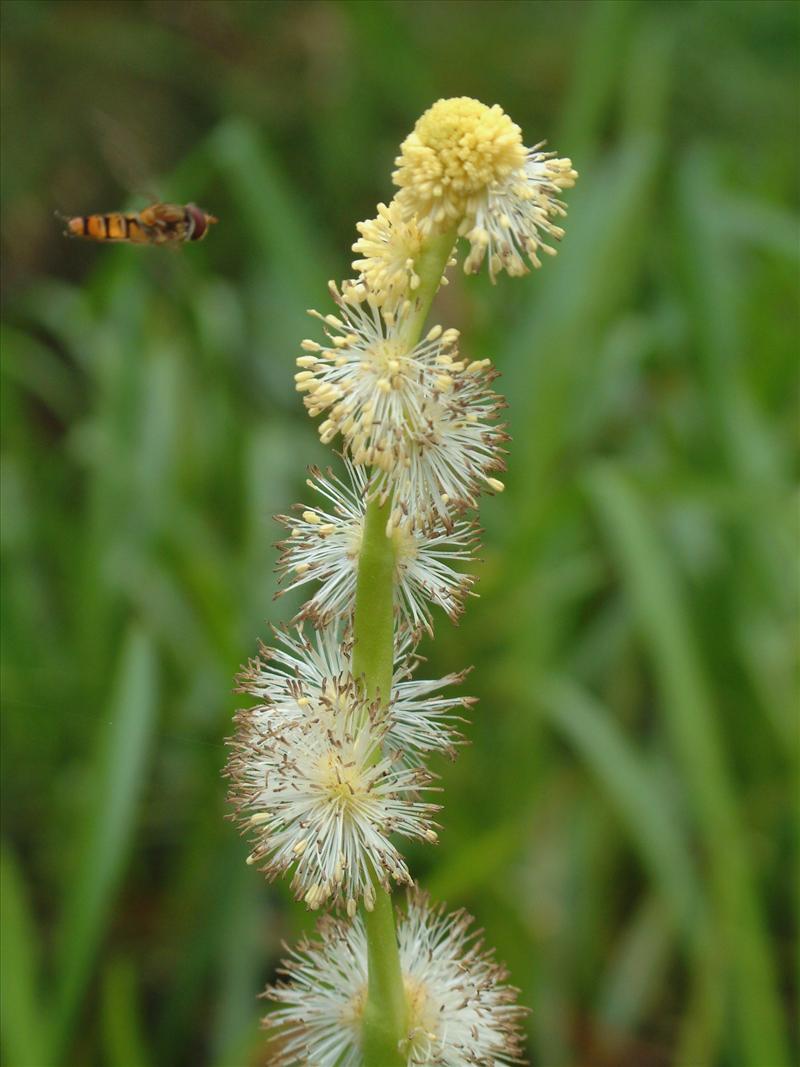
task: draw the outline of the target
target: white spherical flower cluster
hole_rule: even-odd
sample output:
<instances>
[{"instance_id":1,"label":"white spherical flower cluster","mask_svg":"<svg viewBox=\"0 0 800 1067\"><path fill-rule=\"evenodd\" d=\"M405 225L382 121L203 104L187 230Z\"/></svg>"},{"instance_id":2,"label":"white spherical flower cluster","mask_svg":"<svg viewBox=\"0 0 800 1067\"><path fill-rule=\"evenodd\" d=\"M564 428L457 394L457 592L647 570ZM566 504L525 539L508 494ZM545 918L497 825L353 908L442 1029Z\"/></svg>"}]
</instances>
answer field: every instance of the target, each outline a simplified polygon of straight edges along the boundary
<instances>
[{"instance_id":1,"label":"white spherical flower cluster","mask_svg":"<svg viewBox=\"0 0 800 1067\"><path fill-rule=\"evenodd\" d=\"M388 888L389 882L411 883L409 870L389 834L436 842L433 817L439 806L420 800L420 794L430 787L431 777L423 762L434 752L452 755L462 739L457 727L464 721L459 712L473 704L472 698L435 696L441 688L463 682L463 672L434 681L414 680L410 674L418 661L411 652L411 636L403 634L396 650L392 688L385 705L364 699L361 683L351 672L352 647L338 626L317 632L313 643L302 635L276 631L277 647L263 648L240 676L240 689L259 703L238 713L226 772L231 781L230 795L241 829L256 838L249 860L273 878L292 870L292 889L314 909L329 899L345 903L351 916L361 898L369 910L374 900L371 872Z\"/></svg>"},{"instance_id":2,"label":"white spherical flower cluster","mask_svg":"<svg viewBox=\"0 0 800 1067\"><path fill-rule=\"evenodd\" d=\"M503 426L496 421L505 402L487 387L496 375L488 367L488 360L469 365L456 390L446 397L430 397L421 409L421 418L407 428L405 451L392 468L375 474L374 484L381 500L391 500L392 508L388 529L426 530L436 523L453 530L453 516L478 507L478 497L483 492L497 493L503 490L503 483L495 476L505 470L504 445L508 438Z\"/></svg>"},{"instance_id":3,"label":"white spherical flower cluster","mask_svg":"<svg viewBox=\"0 0 800 1067\"><path fill-rule=\"evenodd\" d=\"M302 369L295 378L310 414L328 413L318 430L325 444L341 433L343 448L355 465L373 468L366 495L393 499L393 518L389 528L430 531L437 523L451 531L455 516L467 508L476 508L477 497L483 490L500 491L503 486L494 475L504 469L502 445L507 436L495 421L504 403L489 387L496 376L488 359L468 361L458 357L458 331L433 327L422 341L410 348L406 339L406 316L384 315L351 286L341 292L332 284L330 289L339 307L339 316L312 313L324 323L330 343L327 348L310 339L302 344L307 354L297 360Z\"/></svg>"},{"instance_id":4,"label":"white spherical flower cluster","mask_svg":"<svg viewBox=\"0 0 800 1067\"><path fill-rule=\"evenodd\" d=\"M326 346L310 339L301 343L305 354L297 359L296 389L304 395L304 403L312 417L325 412L327 418L318 426L322 443L330 443L339 433L354 462L386 469L393 465L408 423L418 421L423 404L432 396L445 395L454 388L454 377L464 366L454 355L459 335L458 330L433 327L419 343L410 347L405 337L408 312L388 313L366 297L363 285L347 285L341 290L330 282L330 291L338 308L338 315L309 312L322 322L329 342Z\"/></svg>"},{"instance_id":5,"label":"white spherical flower cluster","mask_svg":"<svg viewBox=\"0 0 800 1067\"><path fill-rule=\"evenodd\" d=\"M233 780L230 794L241 827L254 833L255 843L248 860L272 879L291 871L291 889L313 910L329 900L345 904L351 917L361 899L369 911L374 904L374 876L388 892L391 881L412 884L407 864L391 839L392 834L436 842L433 817L438 807L418 798L431 779L421 767L406 767L383 753L388 725L377 703L367 704L352 679L331 681L324 694L314 700L298 694L295 714L264 715L262 708L240 711L226 774Z\"/></svg>"},{"instance_id":6,"label":"white spherical flower cluster","mask_svg":"<svg viewBox=\"0 0 800 1067\"><path fill-rule=\"evenodd\" d=\"M506 984L507 972L483 946L466 912L446 913L442 907L432 908L424 895L410 895L407 912L398 917L398 946L407 1010L406 1032L400 1044L408 1067L464 1067L469 1064L497 1067L521 1062L521 1024L527 1011L516 1003L517 990ZM280 968L285 980L267 989L267 996L279 1005L264 1021L274 1038L274 1049L270 1062L277 1067L297 1067L308 1063L320 1067L362 1067L361 1028L367 997L367 937L361 917L349 924L326 917L318 926L319 939L301 941Z\"/></svg>"},{"instance_id":7,"label":"white spherical flower cluster","mask_svg":"<svg viewBox=\"0 0 800 1067\"><path fill-rule=\"evenodd\" d=\"M315 631L310 640L299 627L295 632L276 630L274 647L261 646L257 657L250 661L239 677L239 691L254 698L258 704L242 714L248 729L254 729L265 735L275 735L285 723L292 725L305 720L320 709L350 710L362 705L352 673L352 642L340 625ZM396 762L419 768L430 754L439 753L454 757L456 748L463 740L458 730L464 719L460 713L474 705L474 698L436 695L444 688L462 684L467 672L453 673L437 680L418 680L411 676L420 661L413 651L413 636L405 631L396 640L393 678L384 713L385 725L384 750Z\"/></svg>"},{"instance_id":8,"label":"white spherical flower cluster","mask_svg":"<svg viewBox=\"0 0 800 1067\"><path fill-rule=\"evenodd\" d=\"M302 608L298 617L308 618L318 626L323 626L338 618L349 618L354 608L359 558L369 490L369 473L345 457L345 478L339 478L330 468L325 474L313 468L306 484L325 501L321 506L296 506L296 514L277 516L289 532L289 538L279 543L282 553L278 566L279 576L287 583L283 593L316 580L319 585L311 598ZM476 523L458 519L448 528L441 523L423 531L399 525L392 529L391 535L395 561L395 599L396 609L405 626L417 634L423 629L432 634L432 621L429 603L440 606L454 623L462 613L465 598L470 592L475 578L460 572L452 565L472 561L477 538Z\"/></svg>"},{"instance_id":9,"label":"white spherical flower cluster","mask_svg":"<svg viewBox=\"0 0 800 1067\"><path fill-rule=\"evenodd\" d=\"M528 263L540 267L539 251L555 254L546 238L561 239L564 230L552 220L566 216L566 206L559 198L561 192L575 185L578 175L569 158L558 158L555 152L541 152L542 144L525 149L520 130L497 104L490 108L476 100L461 97L440 100L424 113L402 145L393 178L399 189L396 199L402 218L421 233L455 231L470 242L470 251L464 262L465 271L472 274L487 258L492 281L502 269L514 277L528 272Z\"/></svg>"}]
</instances>

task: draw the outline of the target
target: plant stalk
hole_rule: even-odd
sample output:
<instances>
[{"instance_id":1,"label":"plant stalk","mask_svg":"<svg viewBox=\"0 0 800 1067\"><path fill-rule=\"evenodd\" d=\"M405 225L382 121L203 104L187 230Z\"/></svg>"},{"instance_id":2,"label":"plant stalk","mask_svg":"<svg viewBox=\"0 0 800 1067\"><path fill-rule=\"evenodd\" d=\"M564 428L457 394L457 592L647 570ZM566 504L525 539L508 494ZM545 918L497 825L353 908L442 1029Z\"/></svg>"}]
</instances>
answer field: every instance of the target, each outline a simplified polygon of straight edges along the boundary
<instances>
[{"instance_id":1,"label":"plant stalk","mask_svg":"<svg viewBox=\"0 0 800 1067\"><path fill-rule=\"evenodd\" d=\"M394 608L395 554L393 543L386 535L386 526L391 510L391 499L381 504L374 498L367 505L359 560L354 617L353 674L362 680L366 696L387 706L391 693L394 646L393 636ZM368 952L368 988L363 1020L363 1060L366 1067L406 1067L407 1055L403 1044L407 1034L407 1006L399 956L391 896L374 877L375 903L372 911L364 910ZM419 341L429 310L455 242L455 231L431 238L414 266L421 281L415 294L414 312L406 321L402 340L411 348Z\"/></svg>"},{"instance_id":2,"label":"plant stalk","mask_svg":"<svg viewBox=\"0 0 800 1067\"><path fill-rule=\"evenodd\" d=\"M393 669L393 604L395 559L393 546L385 531L390 509L389 501L382 506L373 499L367 506L360 554L355 603L353 674L362 679L366 695L385 704L389 701ZM375 904L372 911L364 910L368 952L368 992L363 1021L363 1051L365 1067L404 1067L406 1061L399 1044L407 1030L406 1023L407 1010L396 937L391 897L374 876Z\"/></svg>"}]
</instances>

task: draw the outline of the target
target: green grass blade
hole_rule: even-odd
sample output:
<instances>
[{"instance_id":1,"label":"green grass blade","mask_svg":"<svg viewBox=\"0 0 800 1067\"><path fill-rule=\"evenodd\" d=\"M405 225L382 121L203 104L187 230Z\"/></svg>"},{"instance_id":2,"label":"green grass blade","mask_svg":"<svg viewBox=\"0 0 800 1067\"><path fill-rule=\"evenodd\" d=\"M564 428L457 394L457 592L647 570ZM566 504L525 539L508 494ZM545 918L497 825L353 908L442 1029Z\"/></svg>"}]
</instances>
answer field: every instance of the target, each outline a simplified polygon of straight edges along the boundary
<instances>
[{"instance_id":1,"label":"green grass blade","mask_svg":"<svg viewBox=\"0 0 800 1067\"><path fill-rule=\"evenodd\" d=\"M157 662L151 638L137 627L132 628L124 643L108 717L102 725L103 734L97 758L95 792L86 815L86 837L76 876L65 904L60 947L59 985L52 1043L52 1061L59 1062L65 1054L98 949L108 921L115 893L122 876L135 827L139 800L148 767L148 760L157 708Z\"/></svg>"},{"instance_id":2,"label":"green grass blade","mask_svg":"<svg viewBox=\"0 0 800 1067\"><path fill-rule=\"evenodd\" d=\"M137 1000L136 972L128 960L116 959L108 967L104 978L102 1006L104 1041L107 1063L119 1067L149 1067L152 1062L147 1052L141 1028L140 1010Z\"/></svg>"},{"instance_id":3,"label":"green grass blade","mask_svg":"<svg viewBox=\"0 0 800 1067\"><path fill-rule=\"evenodd\" d=\"M34 920L28 904L28 891L15 858L4 844L0 858L0 938L2 945L0 956L0 1044L5 1067L46 1067L45 1043L47 1010L38 981L38 946Z\"/></svg>"},{"instance_id":4,"label":"green grass blade","mask_svg":"<svg viewBox=\"0 0 800 1067\"><path fill-rule=\"evenodd\" d=\"M543 684L537 695L548 722L572 745L576 748L601 787L603 795L614 807L626 830L634 841L643 863L653 879L654 889L662 896L676 927L690 940L695 934L701 897L687 842L658 785L648 761L638 755L617 726L608 710L572 682L553 679Z\"/></svg>"},{"instance_id":5,"label":"green grass blade","mask_svg":"<svg viewBox=\"0 0 800 1067\"><path fill-rule=\"evenodd\" d=\"M556 143L584 167L595 150L621 75L620 55L624 54L631 35L631 25L636 15L636 4L601 1L587 8L572 78Z\"/></svg>"},{"instance_id":6,"label":"green grass blade","mask_svg":"<svg viewBox=\"0 0 800 1067\"><path fill-rule=\"evenodd\" d=\"M262 962L266 950L277 951L278 945L269 945L266 938L253 938L253 932L263 928L263 894L259 879L253 878L253 870L241 861L230 874L225 912L220 919L219 960L215 969L218 982L212 1044L214 1052L212 1059L218 1062L233 1062L229 1056L244 1044L252 1034L262 1010L256 998L261 991L260 985Z\"/></svg>"},{"instance_id":7,"label":"green grass blade","mask_svg":"<svg viewBox=\"0 0 800 1067\"><path fill-rule=\"evenodd\" d=\"M657 679L663 717L690 794L709 863L709 885L723 951L729 968L734 1011L741 1044L742 1061L752 1067L781 1067L789 1062L786 1038L760 903L756 892L724 746L707 680L692 637L692 628L675 573L631 485L610 465L597 465L587 478L590 498L604 528L617 562Z\"/></svg>"},{"instance_id":8,"label":"green grass blade","mask_svg":"<svg viewBox=\"0 0 800 1067\"><path fill-rule=\"evenodd\" d=\"M216 167L224 177L246 222L248 233L266 262L275 265L277 275L284 279L288 290L295 294L317 293L322 277L320 264L325 263L326 253L301 200L294 196L288 183L257 129L244 118L236 118L221 124L214 132L209 142L209 151Z\"/></svg>"},{"instance_id":9,"label":"green grass blade","mask_svg":"<svg viewBox=\"0 0 800 1067\"><path fill-rule=\"evenodd\" d=\"M5 377L20 387L65 421L74 418L79 408L78 393L74 377L52 350L39 342L28 333L4 325L0 330L0 346L4 356L0 369Z\"/></svg>"},{"instance_id":10,"label":"green grass blade","mask_svg":"<svg viewBox=\"0 0 800 1067\"><path fill-rule=\"evenodd\" d=\"M651 894L645 898L632 917L617 945L601 989L597 1013L608 1043L613 1046L616 1039L635 1030L639 1023L652 1009L667 977L674 937L674 927L661 899Z\"/></svg>"}]
</instances>

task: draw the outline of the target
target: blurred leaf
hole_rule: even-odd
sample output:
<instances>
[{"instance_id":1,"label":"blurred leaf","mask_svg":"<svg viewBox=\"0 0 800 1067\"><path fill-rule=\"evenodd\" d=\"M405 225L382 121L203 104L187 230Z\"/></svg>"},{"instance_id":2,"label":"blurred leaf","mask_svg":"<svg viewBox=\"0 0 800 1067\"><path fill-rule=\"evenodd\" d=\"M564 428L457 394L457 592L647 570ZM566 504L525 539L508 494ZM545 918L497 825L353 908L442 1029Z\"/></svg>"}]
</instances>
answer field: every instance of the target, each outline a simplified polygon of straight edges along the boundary
<instances>
[{"instance_id":1,"label":"blurred leaf","mask_svg":"<svg viewBox=\"0 0 800 1067\"><path fill-rule=\"evenodd\" d=\"M465 898L492 880L498 868L506 866L510 858L518 853L523 829L530 821L530 815L527 811L519 821L509 821L498 825L485 833L475 834L470 843L461 843L457 851L449 862L440 862L434 869L428 880L428 887L434 899L456 900Z\"/></svg>"},{"instance_id":2,"label":"blurred leaf","mask_svg":"<svg viewBox=\"0 0 800 1067\"><path fill-rule=\"evenodd\" d=\"M621 72L620 58L629 43L631 26L637 14L635 3L619 3L614 0L599 0L588 8L574 60L574 70L564 108L557 143L576 160L580 160L582 167L588 166L595 152Z\"/></svg>"},{"instance_id":3,"label":"blurred leaf","mask_svg":"<svg viewBox=\"0 0 800 1067\"><path fill-rule=\"evenodd\" d=\"M65 902L61 933L59 985L52 1039L52 1060L62 1061L106 926L114 897L122 878L135 830L139 801L149 768L148 760L157 710L157 664L151 637L134 625L123 643L115 685L109 704L109 719L98 723L100 746L96 758L95 792L85 814L85 842L76 876Z\"/></svg>"},{"instance_id":4,"label":"blurred leaf","mask_svg":"<svg viewBox=\"0 0 800 1067\"><path fill-rule=\"evenodd\" d=\"M221 1064L236 1062L230 1057L250 1042L263 1012L256 998L261 993L260 982L264 956L277 952L277 944L268 944L265 939L252 936L263 926L263 902L260 879L254 878L252 869L241 861L230 877L226 914L220 918L219 962L215 972L220 984L215 1013L212 1060Z\"/></svg>"},{"instance_id":5,"label":"blurred leaf","mask_svg":"<svg viewBox=\"0 0 800 1067\"><path fill-rule=\"evenodd\" d=\"M148 1067L153 1062L147 1054L141 1027L141 1013L137 996L136 974L130 962L122 959L116 959L109 964L104 979L102 1009L106 1062L117 1067Z\"/></svg>"},{"instance_id":6,"label":"blurred leaf","mask_svg":"<svg viewBox=\"0 0 800 1067\"><path fill-rule=\"evenodd\" d=\"M625 828L633 837L639 852L653 879L653 888L662 897L675 926L689 942L696 934L702 900L690 856L689 844L666 796L659 788L648 760L634 750L617 727L609 711L574 684L564 680L553 679L542 683L536 693L549 723L576 747L592 773L596 776L603 795L610 800Z\"/></svg>"},{"instance_id":7,"label":"blurred leaf","mask_svg":"<svg viewBox=\"0 0 800 1067\"><path fill-rule=\"evenodd\" d=\"M597 1014L601 1026L608 1031L606 1042L614 1051L615 1039L635 1031L641 1020L646 1017L667 976L674 936L674 923L665 910L663 900L655 896L648 896L639 906L623 931L601 988Z\"/></svg>"},{"instance_id":8,"label":"blurred leaf","mask_svg":"<svg viewBox=\"0 0 800 1067\"><path fill-rule=\"evenodd\" d=\"M22 878L22 874L10 849L4 843L0 857L0 939L2 946L0 966L1 1045L5 1067L44 1067L48 1062L45 1052L48 1017L47 1005L39 979L39 944L29 901L29 891Z\"/></svg>"},{"instance_id":9,"label":"blurred leaf","mask_svg":"<svg viewBox=\"0 0 800 1067\"><path fill-rule=\"evenodd\" d=\"M233 869L241 892L245 852L229 827L223 824L221 804L213 802L210 806L215 818L212 824L207 816L191 827L182 848L171 888L172 898L165 908L167 920L178 929L180 954L173 964L171 981L160 1004L157 1043L161 1062L172 1063L180 1058L182 1050L193 1038L198 1016L203 1015L205 1029L207 1025L203 1011L204 997L209 981L216 990L220 985L219 962L227 947L226 938L235 919L227 892ZM237 1006L240 1013L254 1009L253 1001ZM246 950L243 957L245 972L252 957ZM210 769L207 759L201 765L206 774ZM234 970L236 981L242 974Z\"/></svg>"},{"instance_id":10,"label":"blurred leaf","mask_svg":"<svg viewBox=\"0 0 800 1067\"><path fill-rule=\"evenodd\" d=\"M720 195L717 209L719 225L732 237L774 255L779 255L795 263L800 257L800 218L794 213L757 198L727 192Z\"/></svg>"},{"instance_id":11,"label":"blurred leaf","mask_svg":"<svg viewBox=\"0 0 800 1067\"><path fill-rule=\"evenodd\" d=\"M38 342L27 333L4 326L0 335L0 342L3 352L2 370L4 375L24 388L28 394L35 397L58 417L66 421L75 417L78 410L77 386L68 370L50 348Z\"/></svg>"},{"instance_id":12,"label":"blurred leaf","mask_svg":"<svg viewBox=\"0 0 800 1067\"><path fill-rule=\"evenodd\" d=\"M693 808L709 859L712 900L724 948L729 959L737 1021L745 1062L755 1067L769 1063L779 1067L789 1060L771 956L736 806L724 748L702 663L696 650L678 580L645 515L637 495L622 475L609 465L596 466L588 475L587 482L592 503L602 522L639 621L642 635L651 657L661 697L663 718L693 797Z\"/></svg>"},{"instance_id":13,"label":"blurred leaf","mask_svg":"<svg viewBox=\"0 0 800 1067\"><path fill-rule=\"evenodd\" d=\"M711 151L698 149L688 156L681 171L679 189L682 224L693 239L683 246L683 261L689 298L694 309L706 409L721 462L729 469L739 492L748 500L749 510L738 531L747 565L738 567L732 578L732 590L742 602L740 640L744 653L743 662L753 676L755 692L762 694L767 720L791 757L795 757L794 656L788 644L780 649L780 636L796 613L796 594L784 580L792 549L786 543L797 533L785 521L777 536L772 524L760 521L765 509L775 510L776 497L783 502L790 491L790 460L775 433L762 414L744 376L743 317L745 282L729 230L724 225L717 204L727 196L718 175L718 165ZM771 643L778 655L759 656L751 654L753 636L762 648L770 639L770 629L778 638ZM769 599L769 616L780 610L780 618L770 618L761 603Z\"/></svg>"},{"instance_id":14,"label":"blurred leaf","mask_svg":"<svg viewBox=\"0 0 800 1067\"><path fill-rule=\"evenodd\" d=\"M714 156L708 151L697 149L686 157L680 175L679 191L683 225L692 236L682 247L689 288L699 336L700 365L707 388L709 411L724 457L743 478L770 483L779 479L778 460L769 434L741 380L742 347L741 303L738 297L744 285L728 234L720 227L717 201L725 195L716 177Z\"/></svg>"},{"instance_id":15,"label":"blurred leaf","mask_svg":"<svg viewBox=\"0 0 800 1067\"><path fill-rule=\"evenodd\" d=\"M259 252L285 282L291 292L311 294L315 292L325 269L326 258L321 237L314 231L314 222L300 197L294 195L265 144L263 135L244 119L230 119L216 128L208 147L210 157L226 177L238 202L241 214L257 243Z\"/></svg>"}]
</instances>

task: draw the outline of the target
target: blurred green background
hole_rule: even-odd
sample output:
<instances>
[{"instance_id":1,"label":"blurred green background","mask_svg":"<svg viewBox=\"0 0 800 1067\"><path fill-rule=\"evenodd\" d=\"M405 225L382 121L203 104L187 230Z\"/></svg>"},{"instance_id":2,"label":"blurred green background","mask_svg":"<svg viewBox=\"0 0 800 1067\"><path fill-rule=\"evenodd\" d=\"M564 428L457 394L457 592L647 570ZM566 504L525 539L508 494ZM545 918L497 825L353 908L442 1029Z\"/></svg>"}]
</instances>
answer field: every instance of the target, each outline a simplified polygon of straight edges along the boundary
<instances>
[{"instance_id":1,"label":"blurred green background","mask_svg":"<svg viewBox=\"0 0 800 1067\"><path fill-rule=\"evenodd\" d=\"M460 327L471 358L492 357L502 372L513 442L507 493L484 503L480 595L457 630L440 616L428 668L437 674L475 664L468 686L481 699L460 760L441 766L446 806L440 847L412 852L413 870L437 898L472 910L530 1006L529 1051L535 1067L782 1067L796 1061L795 983L796 548L791 489L797 470L798 7L784 2L327 3L18 1L3 4L3 651L2 1054L7 1067L241 1067L265 1062L256 994L273 975L281 945L310 924L305 911L243 863L247 848L224 817L223 740L231 726L233 673L294 605L274 603L275 513L304 498L304 465L327 460L291 383L299 340L311 332L304 309L325 306L327 278L348 276L355 222L391 196L392 156L418 115L440 95L468 94L505 107L532 143L545 138L580 169L560 256L527 280L454 279L438 301L435 320ZM222 219L205 243L172 252L66 242L53 216L143 206L153 194L200 203Z\"/></svg>"}]
</instances>

